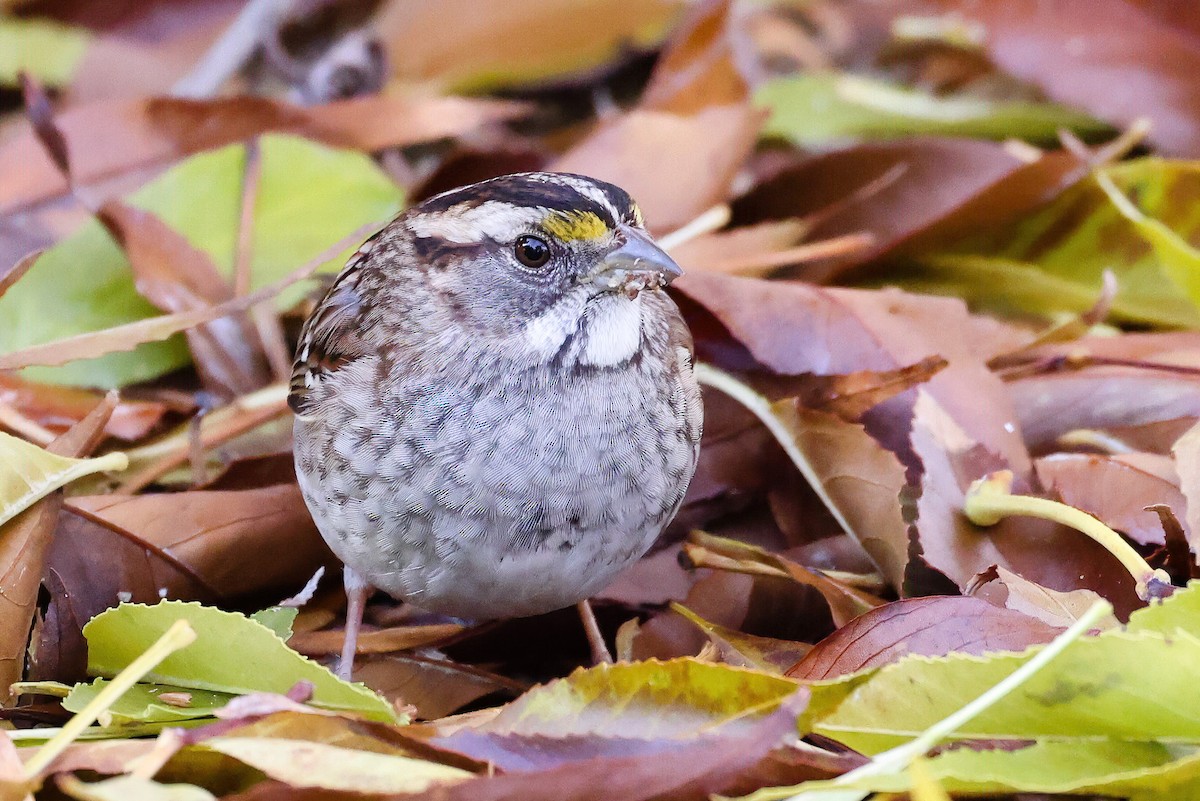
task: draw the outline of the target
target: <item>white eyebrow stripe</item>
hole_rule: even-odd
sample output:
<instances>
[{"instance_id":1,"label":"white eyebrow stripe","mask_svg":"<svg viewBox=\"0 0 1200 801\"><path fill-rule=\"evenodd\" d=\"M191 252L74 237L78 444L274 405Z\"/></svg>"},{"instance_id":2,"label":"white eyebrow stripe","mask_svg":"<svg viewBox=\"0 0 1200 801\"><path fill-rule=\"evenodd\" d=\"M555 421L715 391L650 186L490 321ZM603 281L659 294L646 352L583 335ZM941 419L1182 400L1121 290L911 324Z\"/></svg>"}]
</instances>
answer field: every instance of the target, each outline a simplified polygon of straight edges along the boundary
<instances>
[{"instance_id":1,"label":"white eyebrow stripe","mask_svg":"<svg viewBox=\"0 0 1200 801\"><path fill-rule=\"evenodd\" d=\"M409 221L409 227L416 236L440 238L456 244L469 244L488 239L507 243L537 227L551 211L542 207L521 207L498 201L489 201L472 208L453 208L446 212L416 216Z\"/></svg>"}]
</instances>

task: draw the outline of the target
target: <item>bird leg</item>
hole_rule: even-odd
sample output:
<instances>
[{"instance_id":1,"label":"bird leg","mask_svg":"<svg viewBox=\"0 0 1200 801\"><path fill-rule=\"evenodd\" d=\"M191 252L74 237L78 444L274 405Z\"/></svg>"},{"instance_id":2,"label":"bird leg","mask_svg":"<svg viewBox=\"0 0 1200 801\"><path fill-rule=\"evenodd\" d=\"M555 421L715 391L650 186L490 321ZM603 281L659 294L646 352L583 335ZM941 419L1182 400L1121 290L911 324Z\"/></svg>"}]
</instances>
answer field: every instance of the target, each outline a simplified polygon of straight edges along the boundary
<instances>
[{"instance_id":1,"label":"bird leg","mask_svg":"<svg viewBox=\"0 0 1200 801\"><path fill-rule=\"evenodd\" d=\"M589 600L585 599L577 603L576 608L581 619L591 652L592 665L610 664L614 661L603 638Z\"/></svg>"},{"instance_id":2,"label":"bird leg","mask_svg":"<svg viewBox=\"0 0 1200 801\"><path fill-rule=\"evenodd\" d=\"M347 599L347 608L343 647L336 674L347 681L351 680L354 660L357 648L357 640L363 617L366 601L371 588L362 576L348 566L344 566L344 586Z\"/></svg>"}]
</instances>

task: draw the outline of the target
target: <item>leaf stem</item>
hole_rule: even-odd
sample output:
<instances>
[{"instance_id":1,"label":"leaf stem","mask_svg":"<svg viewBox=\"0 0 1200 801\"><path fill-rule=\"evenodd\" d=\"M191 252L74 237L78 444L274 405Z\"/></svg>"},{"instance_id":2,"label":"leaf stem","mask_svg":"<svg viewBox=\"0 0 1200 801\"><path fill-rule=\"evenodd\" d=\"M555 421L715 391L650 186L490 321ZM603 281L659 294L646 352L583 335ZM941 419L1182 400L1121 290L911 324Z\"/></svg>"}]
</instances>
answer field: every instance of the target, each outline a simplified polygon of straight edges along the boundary
<instances>
[{"instance_id":1,"label":"leaf stem","mask_svg":"<svg viewBox=\"0 0 1200 801\"><path fill-rule=\"evenodd\" d=\"M186 620L178 620L153 644L123 670L78 713L33 755L25 765L25 777L32 780L39 775L89 726L135 684L169 655L195 641L197 635Z\"/></svg>"},{"instance_id":2,"label":"leaf stem","mask_svg":"<svg viewBox=\"0 0 1200 801\"><path fill-rule=\"evenodd\" d=\"M1013 476L1011 471L1001 470L974 482L968 491L964 503L964 512L971 522L980 526L993 526L1006 516L1019 515L1040 518L1071 527L1087 535L1114 555L1134 578L1138 597L1146 601L1168 597L1175 590L1165 570L1155 570L1115 531L1090 514L1062 503L1042 498L1011 494Z\"/></svg>"}]
</instances>

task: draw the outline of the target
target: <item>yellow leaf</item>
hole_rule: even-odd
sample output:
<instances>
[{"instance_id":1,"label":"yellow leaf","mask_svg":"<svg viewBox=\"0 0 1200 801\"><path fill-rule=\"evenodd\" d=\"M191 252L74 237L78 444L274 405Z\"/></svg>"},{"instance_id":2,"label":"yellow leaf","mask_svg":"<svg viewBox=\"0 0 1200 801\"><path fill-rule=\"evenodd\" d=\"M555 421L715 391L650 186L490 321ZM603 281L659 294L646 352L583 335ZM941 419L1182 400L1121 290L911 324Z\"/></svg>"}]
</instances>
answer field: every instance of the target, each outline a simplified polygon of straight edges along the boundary
<instances>
[{"instance_id":1,"label":"yellow leaf","mask_svg":"<svg viewBox=\"0 0 1200 801\"><path fill-rule=\"evenodd\" d=\"M97 458L77 459L55 455L14 436L0 433L0 526L5 523L46 495L81 477L98 472L124 470L129 462L123 453L113 452Z\"/></svg>"}]
</instances>

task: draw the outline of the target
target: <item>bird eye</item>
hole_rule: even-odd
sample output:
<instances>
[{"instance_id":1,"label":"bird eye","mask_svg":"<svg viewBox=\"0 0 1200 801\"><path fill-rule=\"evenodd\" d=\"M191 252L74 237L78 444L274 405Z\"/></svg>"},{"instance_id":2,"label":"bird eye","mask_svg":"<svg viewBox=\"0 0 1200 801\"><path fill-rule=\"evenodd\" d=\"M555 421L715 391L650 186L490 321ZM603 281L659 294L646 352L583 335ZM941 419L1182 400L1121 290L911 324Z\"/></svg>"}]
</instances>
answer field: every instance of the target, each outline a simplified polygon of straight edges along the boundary
<instances>
[{"instance_id":1,"label":"bird eye","mask_svg":"<svg viewBox=\"0 0 1200 801\"><path fill-rule=\"evenodd\" d=\"M531 268L540 268L548 262L551 254L549 245L543 240L537 237L529 235L523 235L516 240L514 247L517 259L524 265Z\"/></svg>"}]
</instances>

